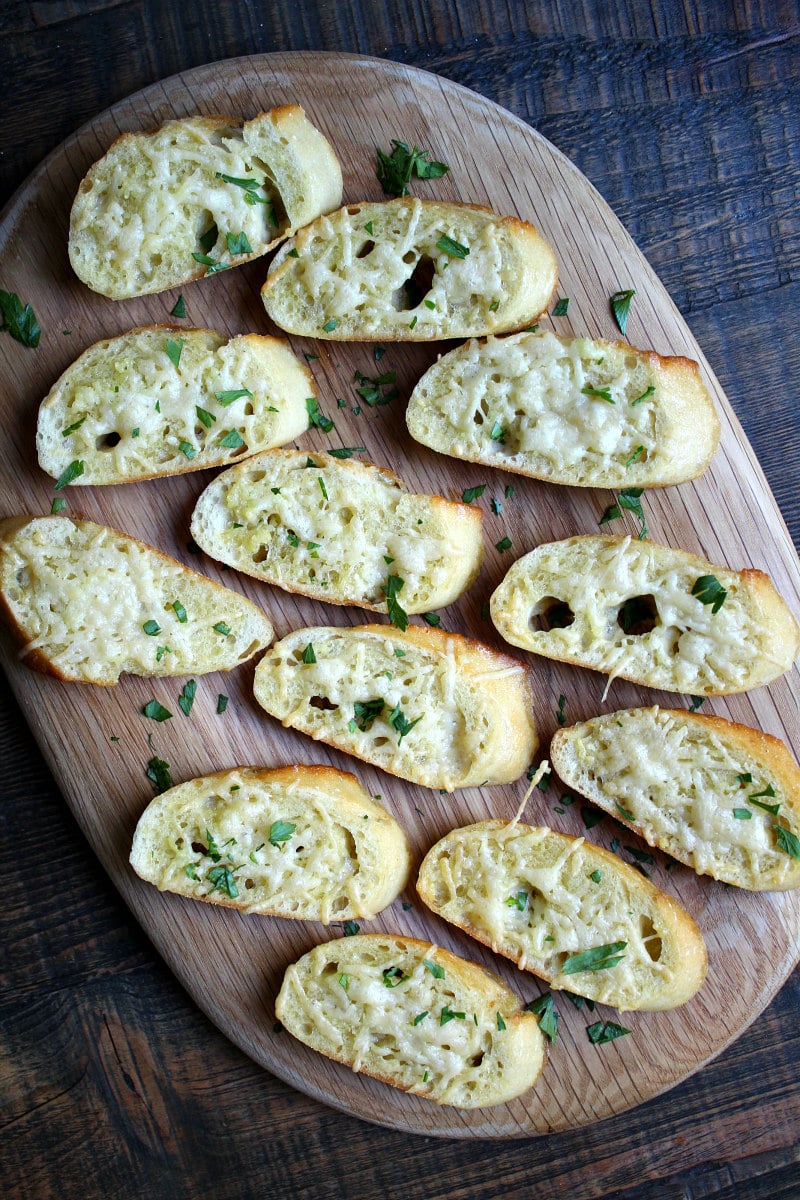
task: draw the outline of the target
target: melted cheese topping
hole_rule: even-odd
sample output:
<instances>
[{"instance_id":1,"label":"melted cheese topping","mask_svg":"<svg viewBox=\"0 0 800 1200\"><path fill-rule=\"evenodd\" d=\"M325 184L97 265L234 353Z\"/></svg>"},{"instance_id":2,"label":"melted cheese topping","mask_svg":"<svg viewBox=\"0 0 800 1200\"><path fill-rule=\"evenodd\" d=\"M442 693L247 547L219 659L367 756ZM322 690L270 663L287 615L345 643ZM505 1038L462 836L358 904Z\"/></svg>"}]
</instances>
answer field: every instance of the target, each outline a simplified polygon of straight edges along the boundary
<instances>
[{"instance_id":1,"label":"melted cheese topping","mask_svg":"<svg viewBox=\"0 0 800 1200\"><path fill-rule=\"evenodd\" d=\"M65 518L43 518L31 521L2 549L2 592L26 639L23 654L39 650L65 677L113 683L122 671L148 676L175 675L231 668L271 640L271 626L251 602L158 555L146 546L106 528L85 521L78 525ZM149 636L142 626L154 621L159 632ZM176 603L186 609L183 622L173 607ZM227 634L213 629L218 622L229 628Z\"/></svg>"},{"instance_id":2,"label":"melted cheese topping","mask_svg":"<svg viewBox=\"0 0 800 1200\"><path fill-rule=\"evenodd\" d=\"M220 477L203 493L191 525L194 538L205 550L232 566L288 590L307 590L333 602L363 603L386 612L385 592L390 574L404 581L396 599L410 614L449 603L474 576L481 558L480 523L476 513L436 497L408 494L400 482L371 466L353 461L344 466L327 456L288 453L262 457Z\"/></svg>"},{"instance_id":3,"label":"melted cheese topping","mask_svg":"<svg viewBox=\"0 0 800 1200\"><path fill-rule=\"evenodd\" d=\"M783 779L736 738L672 712L655 708L619 712L600 717L565 733L567 760L556 767L563 779L618 818L617 801L631 816L630 822L646 839L703 874L737 885L759 888L787 886L798 871L797 864L778 846L776 828L782 825L800 839L800 813ZM754 795L760 804L780 807L776 815L749 801Z\"/></svg>"},{"instance_id":4,"label":"melted cheese topping","mask_svg":"<svg viewBox=\"0 0 800 1200\"><path fill-rule=\"evenodd\" d=\"M56 478L76 459L85 463L78 484L112 483L225 463L284 442L300 434L308 426L305 399L309 392L308 376L286 346L271 338L241 337L226 343L212 331L144 329L91 347L77 360L44 401L38 418L37 443L41 466ZM170 341L173 358L166 349Z\"/></svg>"},{"instance_id":5,"label":"melted cheese topping","mask_svg":"<svg viewBox=\"0 0 800 1200\"><path fill-rule=\"evenodd\" d=\"M525 1019L526 1062L515 1062L515 1046L519 1046L519 999L501 984L433 946L425 947L398 938L361 936L319 946L288 969L275 1011L289 1032L319 1050L397 1086L451 1104L467 1107L499 1102L508 1086L508 1076L517 1075L512 1095L526 1089L538 1075L543 1061L541 1034Z\"/></svg>"},{"instance_id":6,"label":"melted cheese topping","mask_svg":"<svg viewBox=\"0 0 800 1200\"><path fill-rule=\"evenodd\" d=\"M465 459L575 485L611 486L637 483L639 475L650 476L663 453L659 446L662 422L659 393L646 354L606 342L561 338L543 331L480 343L473 341L444 356L423 376L413 393L406 416L412 436L435 449Z\"/></svg>"},{"instance_id":7,"label":"melted cheese topping","mask_svg":"<svg viewBox=\"0 0 800 1200\"><path fill-rule=\"evenodd\" d=\"M478 827L455 830L430 851L421 868L420 887L425 899L440 915L471 932L499 952L558 987L619 1008L658 1008L660 993L668 994L680 969L682 946L669 911L659 906L656 889L644 886L633 869L581 840L559 835L548 829L508 824L489 829ZM610 968L563 974L562 968L570 956L624 941L620 962Z\"/></svg>"},{"instance_id":8,"label":"melted cheese topping","mask_svg":"<svg viewBox=\"0 0 800 1200\"><path fill-rule=\"evenodd\" d=\"M246 770L175 787L149 804L137 827L131 857L137 873L162 889L213 902L231 903L245 911L276 913L283 916L327 922L374 915L376 905L387 903L386 891L397 893L404 881L406 860L405 839L395 822L363 792L357 803L338 792L298 780L273 782Z\"/></svg>"},{"instance_id":9,"label":"melted cheese topping","mask_svg":"<svg viewBox=\"0 0 800 1200\"><path fill-rule=\"evenodd\" d=\"M549 657L562 658L625 678L645 681L649 686L699 695L742 689L752 677L754 657L783 669L775 655L774 629L764 627L760 606L743 575L712 565L690 555L644 541L587 537L543 546L516 561L491 599L492 619L502 635L514 644ZM654 607L653 627L643 632L625 631L623 606L638 599ZM712 573L728 594L716 613L691 592L699 577ZM555 601L568 605L574 620L564 628L541 628Z\"/></svg>"}]
</instances>

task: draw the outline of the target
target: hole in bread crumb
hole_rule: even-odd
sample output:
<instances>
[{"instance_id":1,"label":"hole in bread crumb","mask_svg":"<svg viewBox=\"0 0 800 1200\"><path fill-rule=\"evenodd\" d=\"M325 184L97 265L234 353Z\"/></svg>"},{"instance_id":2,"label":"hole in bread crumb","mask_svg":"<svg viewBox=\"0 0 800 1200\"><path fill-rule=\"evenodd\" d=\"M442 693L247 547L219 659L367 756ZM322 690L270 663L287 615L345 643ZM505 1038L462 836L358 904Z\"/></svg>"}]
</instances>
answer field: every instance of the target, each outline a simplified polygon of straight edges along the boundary
<instances>
[{"instance_id":1,"label":"hole in bread crumb","mask_svg":"<svg viewBox=\"0 0 800 1200\"><path fill-rule=\"evenodd\" d=\"M323 711L336 711L339 706L331 702L327 697L321 696L314 696L309 699L309 704L310 706Z\"/></svg>"},{"instance_id":2,"label":"hole in bread crumb","mask_svg":"<svg viewBox=\"0 0 800 1200\"><path fill-rule=\"evenodd\" d=\"M481 1051L469 1057L468 1061L470 1066L475 1067L480 1066L484 1058L484 1053L485 1052Z\"/></svg>"},{"instance_id":3,"label":"hole in bread crumb","mask_svg":"<svg viewBox=\"0 0 800 1200\"><path fill-rule=\"evenodd\" d=\"M546 596L539 600L531 611L529 618L529 626L531 630L548 632L554 629L566 628L572 625L575 619L574 613L567 602L553 596Z\"/></svg>"},{"instance_id":4,"label":"hole in bread crumb","mask_svg":"<svg viewBox=\"0 0 800 1200\"><path fill-rule=\"evenodd\" d=\"M356 258L361 259L365 258L372 252L375 247L375 242L371 240L366 240L356 254Z\"/></svg>"},{"instance_id":5,"label":"hole in bread crumb","mask_svg":"<svg viewBox=\"0 0 800 1200\"><path fill-rule=\"evenodd\" d=\"M107 450L115 447L121 442L121 435L115 431L110 432L101 436L96 439L96 449L101 450Z\"/></svg>"},{"instance_id":6,"label":"hole in bread crumb","mask_svg":"<svg viewBox=\"0 0 800 1200\"><path fill-rule=\"evenodd\" d=\"M266 477L266 472L262 470L255 470L248 473L249 481L254 484L262 482Z\"/></svg>"},{"instance_id":7,"label":"hole in bread crumb","mask_svg":"<svg viewBox=\"0 0 800 1200\"><path fill-rule=\"evenodd\" d=\"M255 563L260 563L266 560L267 556L267 550L266 545L262 543L252 555L252 561Z\"/></svg>"},{"instance_id":8,"label":"hole in bread crumb","mask_svg":"<svg viewBox=\"0 0 800 1200\"><path fill-rule=\"evenodd\" d=\"M407 311L418 307L431 290L435 272L433 260L429 256L423 255L416 264L411 274L401 287L393 293L392 301L394 308L398 311ZM413 261L413 254L410 259L405 255L404 261Z\"/></svg>"},{"instance_id":9,"label":"hole in bread crumb","mask_svg":"<svg viewBox=\"0 0 800 1200\"><path fill-rule=\"evenodd\" d=\"M662 952L662 939L656 932L653 922L647 916L643 915L640 918L640 931L645 948L650 958L656 963L660 960Z\"/></svg>"},{"instance_id":10,"label":"hole in bread crumb","mask_svg":"<svg viewBox=\"0 0 800 1200\"><path fill-rule=\"evenodd\" d=\"M617 623L624 633L633 636L641 636L650 632L659 624L659 616L655 598L652 594L632 596L625 600L619 608L617 614Z\"/></svg>"},{"instance_id":11,"label":"hole in bread crumb","mask_svg":"<svg viewBox=\"0 0 800 1200\"><path fill-rule=\"evenodd\" d=\"M192 842L191 848L194 853L199 853L205 855L207 854L207 848L204 844L197 842Z\"/></svg>"},{"instance_id":12,"label":"hole in bread crumb","mask_svg":"<svg viewBox=\"0 0 800 1200\"><path fill-rule=\"evenodd\" d=\"M321 972L322 975L330 975L334 973L338 972L339 967L338 962L334 961L326 963L324 967Z\"/></svg>"},{"instance_id":13,"label":"hole in bread crumb","mask_svg":"<svg viewBox=\"0 0 800 1200\"><path fill-rule=\"evenodd\" d=\"M245 889L249 890L255 887L254 879L248 877L245 881Z\"/></svg>"}]
</instances>

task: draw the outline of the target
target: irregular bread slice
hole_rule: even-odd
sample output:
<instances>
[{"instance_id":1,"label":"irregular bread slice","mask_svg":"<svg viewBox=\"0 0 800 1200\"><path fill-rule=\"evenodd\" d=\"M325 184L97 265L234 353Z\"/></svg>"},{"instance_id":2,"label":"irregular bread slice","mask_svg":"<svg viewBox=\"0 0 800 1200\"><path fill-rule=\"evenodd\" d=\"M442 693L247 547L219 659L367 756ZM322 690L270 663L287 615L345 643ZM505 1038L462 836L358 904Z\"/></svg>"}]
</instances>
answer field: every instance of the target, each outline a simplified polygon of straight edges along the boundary
<instances>
[{"instance_id":1,"label":"irregular bread slice","mask_svg":"<svg viewBox=\"0 0 800 1200\"><path fill-rule=\"evenodd\" d=\"M693 479L705 470L717 446L720 425L710 397L701 380L697 364L685 358L666 357L617 342L561 337L546 330L479 342L473 340L442 357L418 380L405 416L411 437L440 453L556 483L585 487L655 487Z\"/></svg>"},{"instance_id":2,"label":"irregular bread slice","mask_svg":"<svg viewBox=\"0 0 800 1200\"><path fill-rule=\"evenodd\" d=\"M271 643L274 631L267 617L256 605L145 544L115 530L88 521L51 516L20 516L0 522L0 603L4 617L23 643L21 657L33 668L66 680L107 685L116 683L123 672L145 676L174 676L232 669Z\"/></svg>"},{"instance_id":3,"label":"irregular bread slice","mask_svg":"<svg viewBox=\"0 0 800 1200\"><path fill-rule=\"evenodd\" d=\"M634 830L647 841L700 873L749 890L783 890L800 886L800 770L783 742L762 732L715 716L654 707L624 710L603 715L556 732L550 750L553 767L564 782Z\"/></svg>"},{"instance_id":4,"label":"irregular bread slice","mask_svg":"<svg viewBox=\"0 0 800 1200\"><path fill-rule=\"evenodd\" d=\"M367 202L349 206L311 223L281 248L271 265L261 293L269 316L280 327L292 333L335 340L425 341L440 338L458 338L517 329L530 323L546 308L558 281L554 253L532 225L513 217L502 217L483 207L406 198L381 202Z\"/></svg>"},{"instance_id":5,"label":"irregular bread slice","mask_svg":"<svg viewBox=\"0 0 800 1200\"><path fill-rule=\"evenodd\" d=\"M421 786L446 790L516 780L529 764L538 745L532 714L533 699L529 672L521 663L470 638L412 625L404 632L382 624L337 629L328 627L301 629L280 640L258 663L254 681L255 696L262 708L285 724Z\"/></svg>"},{"instance_id":6,"label":"irregular bread slice","mask_svg":"<svg viewBox=\"0 0 800 1200\"><path fill-rule=\"evenodd\" d=\"M152 132L124 133L90 169L79 186L70 216L69 255L74 272L91 289L116 300L161 291L262 255L296 229L341 204L342 182L340 166L329 143L297 105L275 108L243 123L228 116L200 116L171 121Z\"/></svg>"},{"instance_id":7,"label":"irregular bread slice","mask_svg":"<svg viewBox=\"0 0 800 1200\"><path fill-rule=\"evenodd\" d=\"M324 922L372 917L394 900L407 881L412 856L405 834L395 820L364 791L353 775L326 766L298 766L273 769L238 768L185 782L157 796L138 819L129 861L139 876L163 890L253 913Z\"/></svg>"},{"instance_id":8,"label":"irregular bread slice","mask_svg":"<svg viewBox=\"0 0 800 1200\"><path fill-rule=\"evenodd\" d=\"M328 454L291 450L276 450L261 454L219 475L199 497L191 522L192 537L204 551L238 570L292 592L300 592L331 603L346 604L387 612L386 593L394 594L406 613L420 613L452 603L475 579L483 558L480 510L433 495L412 494L394 473L359 460L340 461Z\"/></svg>"},{"instance_id":9,"label":"irregular bread slice","mask_svg":"<svg viewBox=\"0 0 800 1200\"><path fill-rule=\"evenodd\" d=\"M736 571L711 564L693 554L629 537L580 536L540 546L514 563L491 598L491 617L500 634L510 643L546 657L573 663L652 687L696 695L718 695L745 691L768 683L790 668L800 648L800 628L765 573L751 569Z\"/></svg>"},{"instance_id":10,"label":"irregular bread slice","mask_svg":"<svg viewBox=\"0 0 800 1200\"><path fill-rule=\"evenodd\" d=\"M316 947L287 969L276 1003L276 1015L287 1031L320 1053L390 1085L440 1103L462 1108L475 1108L505 1103L534 1086L546 1062L544 1040L535 1015L524 1011L520 1000L500 979L471 962L429 943L391 933L349 936Z\"/></svg>"},{"instance_id":11,"label":"irregular bread slice","mask_svg":"<svg viewBox=\"0 0 800 1200\"><path fill-rule=\"evenodd\" d=\"M41 468L57 480L73 461L83 463L83 473L72 481L75 485L121 483L227 465L237 459L294 439L309 427L306 400L314 394L309 369L296 358L284 340L253 334L226 340L213 330L153 326L134 330L91 346L64 372L40 406L37 427L37 451Z\"/></svg>"},{"instance_id":12,"label":"irregular bread slice","mask_svg":"<svg viewBox=\"0 0 800 1200\"><path fill-rule=\"evenodd\" d=\"M431 848L422 863L417 887L422 900L437 914L553 986L623 1010L662 1010L684 1004L701 986L707 970L707 950L695 922L677 902L612 853L583 840L538 827L499 821L485 821L452 831Z\"/></svg>"}]
</instances>

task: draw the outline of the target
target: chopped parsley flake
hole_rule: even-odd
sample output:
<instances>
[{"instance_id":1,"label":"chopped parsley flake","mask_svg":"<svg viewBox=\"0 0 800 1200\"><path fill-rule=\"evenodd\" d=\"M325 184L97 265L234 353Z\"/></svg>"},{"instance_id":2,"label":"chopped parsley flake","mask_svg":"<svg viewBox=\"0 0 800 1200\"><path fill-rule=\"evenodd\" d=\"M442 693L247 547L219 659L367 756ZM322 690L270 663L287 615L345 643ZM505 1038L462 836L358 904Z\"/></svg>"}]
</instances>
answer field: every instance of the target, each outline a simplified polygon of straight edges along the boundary
<instances>
[{"instance_id":1,"label":"chopped parsley flake","mask_svg":"<svg viewBox=\"0 0 800 1200\"><path fill-rule=\"evenodd\" d=\"M561 968L561 973L567 975L587 970L594 971L608 969L615 966L621 961L627 942L621 941L592 948L588 950L568 957Z\"/></svg>"},{"instance_id":2,"label":"chopped parsley flake","mask_svg":"<svg viewBox=\"0 0 800 1200\"><path fill-rule=\"evenodd\" d=\"M252 399L254 394L247 388L241 388L224 391L214 393L215 398L221 405L226 406L241 398L246 397Z\"/></svg>"},{"instance_id":3,"label":"chopped parsley flake","mask_svg":"<svg viewBox=\"0 0 800 1200\"><path fill-rule=\"evenodd\" d=\"M175 340L167 338L164 345L165 352L176 369L179 367L181 357L184 344L184 339L179 337Z\"/></svg>"},{"instance_id":4,"label":"chopped parsley flake","mask_svg":"<svg viewBox=\"0 0 800 1200\"><path fill-rule=\"evenodd\" d=\"M462 501L467 504L471 504L473 500L477 499L482 495L486 488L486 484L471 486L462 492Z\"/></svg>"},{"instance_id":5,"label":"chopped parsley flake","mask_svg":"<svg viewBox=\"0 0 800 1200\"><path fill-rule=\"evenodd\" d=\"M183 295L180 294L175 304L171 310L169 315L179 318L186 318L186 307Z\"/></svg>"},{"instance_id":6,"label":"chopped parsley flake","mask_svg":"<svg viewBox=\"0 0 800 1200\"><path fill-rule=\"evenodd\" d=\"M14 340L29 348L36 348L40 342L41 330L30 303L23 306L18 295L13 292L9 293L0 289L0 316L3 320L0 324L0 332L4 331L9 333Z\"/></svg>"},{"instance_id":7,"label":"chopped parsley flake","mask_svg":"<svg viewBox=\"0 0 800 1200\"><path fill-rule=\"evenodd\" d=\"M291 838L296 829L296 824L279 819L273 822L270 827L268 838L269 843L274 847L279 848Z\"/></svg>"},{"instance_id":8,"label":"chopped parsley flake","mask_svg":"<svg viewBox=\"0 0 800 1200\"><path fill-rule=\"evenodd\" d=\"M419 149L415 144L411 150L407 144L396 139L392 139L392 151L388 154L376 147L377 160L376 173L379 182L385 194L390 196L401 197L409 194L409 186L412 176L422 179L441 178L450 168L444 163L430 159L428 151ZM372 236L373 232L372 222L366 222L365 230Z\"/></svg>"},{"instance_id":9,"label":"chopped parsley flake","mask_svg":"<svg viewBox=\"0 0 800 1200\"><path fill-rule=\"evenodd\" d=\"M314 397L308 397L305 401L307 411L309 419L309 427L316 426L320 428L326 433L334 428L334 422L320 411L317 399Z\"/></svg>"},{"instance_id":10,"label":"chopped parsley flake","mask_svg":"<svg viewBox=\"0 0 800 1200\"><path fill-rule=\"evenodd\" d=\"M307 665L315 664L317 660L313 645L313 643L308 643L302 654L302 662Z\"/></svg>"},{"instance_id":11,"label":"chopped parsley flake","mask_svg":"<svg viewBox=\"0 0 800 1200\"><path fill-rule=\"evenodd\" d=\"M178 703L184 715L189 716L193 705L197 688L197 682L193 679L188 681L184 686L179 697Z\"/></svg>"},{"instance_id":12,"label":"chopped parsley flake","mask_svg":"<svg viewBox=\"0 0 800 1200\"><path fill-rule=\"evenodd\" d=\"M238 449L244 445L244 441L236 429L232 429L219 438L219 447Z\"/></svg>"},{"instance_id":13,"label":"chopped parsley flake","mask_svg":"<svg viewBox=\"0 0 800 1200\"><path fill-rule=\"evenodd\" d=\"M556 1041L558 1034L558 1018L552 994L548 992L525 1005L525 1010L536 1014L539 1018L539 1025L542 1032L552 1043Z\"/></svg>"},{"instance_id":14,"label":"chopped parsley flake","mask_svg":"<svg viewBox=\"0 0 800 1200\"><path fill-rule=\"evenodd\" d=\"M711 606L712 614L716 614L725 602L728 594L714 575L707 575L697 578L691 590L691 594L699 599L702 604Z\"/></svg>"},{"instance_id":15,"label":"chopped parsley flake","mask_svg":"<svg viewBox=\"0 0 800 1200\"><path fill-rule=\"evenodd\" d=\"M436 248L451 257L459 259L465 259L470 253L469 248L455 240L448 235L444 235L436 242Z\"/></svg>"},{"instance_id":16,"label":"chopped parsley flake","mask_svg":"<svg viewBox=\"0 0 800 1200\"><path fill-rule=\"evenodd\" d=\"M614 293L611 297L610 301L613 314L621 333L625 336L632 298L635 294L635 290L625 290Z\"/></svg>"},{"instance_id":17,"label":"chopped parsley flake","mask_svg":"<svg viewBox=\"0 0 800 1200\"><path fill-rule=\"evenodd\" d=\"M408 615L400 604L397 598L404 586L404 581L401 577L389 574L386 584L382 589L386 600L388 617L393 625L404 632L408 626Z\"/></svg>"},{"instance_id":18,"label":"chopped parsley flake","mask_svg":"<svg viewBox=\"0 0 800 1200\"><path fill-rule=\"evenodd\" d=\"M553 309L553 316L563 316L567 314L569 303L569 298L560 298Z\"/></svg>"},{"instance_id":19,"label":"chopped parsley flake","mask_svg":"<svg viewBox=\"0 0 800 1200\"><path fill-rule=\"evenodd\" d=\"M147 764L146 773L147 777L153 784L157 793L161 794L173 786L170 773L169 766L165 761L153 756Z\"/></svg>"},{"instance_id":20,"label":"chopped parsley flake","mask_svg":"<svg viewBox=\"0 0 800 1200\"><path fill-rule=\"evenodd\" d=\"M163 722L172 718L172 714L159 701L152 699L144 705L142 711L144 716L158 722Z\"/></svg>"},{"instance_id":21,"label":"chopped parsley flake","mask_svg":"<svg viewBox=\"0 0 800 1200\"><path fill-rule=\"evenodd\" d=\"M592 1044L600 1045L605 1044L625 1035L630 1034L630 1030L614 1022L608 1021L605 1022L599 1021L587 1026L587 1036Z\"/></svg>"},{"instance_id":22,"label":"chopped parsley flake","mask_svg":"<svg viewBox=\"0 0 800 1200\"><path fill-rule=\"evenodd\" d=\"M84 473L84 462L80 460L74 460L64 470L54 485L54 490L59 491L70 484Z\"/></svg>"}]
</instances>

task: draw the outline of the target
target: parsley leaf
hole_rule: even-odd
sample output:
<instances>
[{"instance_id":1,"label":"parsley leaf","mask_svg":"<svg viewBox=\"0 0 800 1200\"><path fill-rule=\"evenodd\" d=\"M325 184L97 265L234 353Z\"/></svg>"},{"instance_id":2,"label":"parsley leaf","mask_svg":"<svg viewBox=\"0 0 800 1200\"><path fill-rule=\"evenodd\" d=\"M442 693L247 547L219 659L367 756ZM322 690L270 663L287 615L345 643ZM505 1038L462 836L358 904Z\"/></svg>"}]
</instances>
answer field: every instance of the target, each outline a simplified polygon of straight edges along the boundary
<instances>
[{"instance_id":1,"label":"parsley leaf","mask_svg":"<svg viewBox=\"0 0 800 1200\"><path fill-rule=\"evenodd\" d=\"M599 1021L587 1026L587 1036L592 1044L600 1045L605 1044L630 1033L630 1030L614 1022L608 1021L605 1022Z\"/></svg>"},{"instance_id":2,"label":"parsley leaf","mask_svg":"<svg viewBox=\"0 0 800 1200\"><path fill-rule=\"evenodd\" d=\"M213 885L210 894L217 890L224 891L230 899L236 899L239 895L238 887L235 882L232 870L226 866L217 866L209 870L207 877L209 882Z\"/></svg>"},{"instance_id":3,"label":"parsley leaf","mask_svg":"<svg viewBox=\"0 0 800 1200\"><path fill-rule=\"evenodd\" d=\"M328 453L333 457L339 459L350 459L354 453L366 452L366 448L362 446L351 447L329 448Z\"/></svg>"},{"instance_id":4,"label":"parsley leaf","mask_svg":"<svg viewBox=\"0 0 800 1200\"><path fill-rule=\"evenodd\" d=\"M553 316L563 316L567 314L569 303L569 298L560 298L553 309Z\"/></svg>"},{"instance_id":5,"label":"parsley leaf","mask_svg":"<svg viewBox=\"0 0 800 1200\"><path fill-rule=\"evenodd\" d=\"M404 581L401 577L394 575L389 575L386 584L382 589L386 598L387 612L391 623L402 631L406 630L408 626L408 615L398 601L397 597L404 586Z\"/></svg>"},{"instance_id":6,"label":"parsley leaf","mask_svg":"<svg viewBox=\"0 0 800 1200\"><path fill-rule=\"evenodd\" d=\"M776 835L778 847L794 859L800 860L800 840L790 831L781 826L776 826Z\"/></svg>"},{"instance_id":7,"label":"parsley leaf","mask_svg":"<svg viewBox=\"0 0 800 1200\"><path fill-rule=\"evenodd\" d=\"M463 245L449 236L445 234L436 242L436 248L451 257L459 259L464 259L468 256L470 252L469 248Z\"/></svg>"},{"instance_id":8,"label":"parsley leaf","mask_svg":"<svg viewBox=\"0 0 800 1200\"><path fill-rule=\"evenodd\" d=\"M244 231L243 231L238 234L234 234L230 232L226 233L226 243L229 254L235 256L246 254L253 254L253 249Z\"/></svg>"},{"instance_id":9,"label":"parsley leaf","mask_svg":"<svg viewBox=\"0 0 800 1200\"><path fill-rule=\"evenodd\" d=\"M70 484L84 473L84 463L80 460L74 460L64 470L54 485L54 490L59 491Z\"/></svg>"},{"instance_id":10,"label":"parsley leaf","mask_svg":"<svg viewBox=\"0 0 800 1200\"><path fill-rule=\"evenodd\" d=\"M698 578L691 589L691 594L696 597L705 605L711 605L712 614L716 614L723 605L728 594L714 575L706 575Z\"/></svg>"},{"instance_id":11,"label":"parsley leaf","mask_svg":"<svg viewBox=\"0 0 800 1200\"><path fill-rule=\"evenodd\" d=\"M630 308L632 299L635 294L635 290L625 290L614 293L611 297L610 302L614 317L621 333L625 336Z\"/></svg>"},{"instance_id":12,"label":"parsley leaf","mask_svg":"<svg viewBox=\"0 0 800 1200\"><path fill-rule=\"evenodd\" d=\"M219 439L219 447L237 449L244 445L244 441L236 429L231 429Z\"/></svg>"},{"instance_id":13,"label":"parsley leaf","mask_svg":"<svg viewBox=\"0 0 800 1200\"><path fill-rule=\"evenodd\" d=\"M154 699L145 704L142 709L143 715L158 722L162 722L172 718L172 714L158 701Z\"/></svg>"},{"instance_id":14,"label":"parsley leaf","mask_svg":"<svg viewBox=\"0 0 800 1200\"><path fill-rule=\"evenodd\" d=\"M423 714L409 722L398 706L391 713L389 719L389 724L399 733L398 742L398 747L404 738L423 717Z\"/></svg>"},{"instance_id":15,"label":"parsley leaf","mask_svg":"<svg viewBox=\"0 0 800 1200\"><path fill-rule=\"evenodd\" d=\"M369 730L377 717L381 714L385 706L384 698L375 698L364 702L354 702L354 716L349 723L350 732L354 732L356 727L363 732Z\"/></svg>"},{"instance_id":16,"label":"parsley leaf","mask_svg":"<svg viewBox=\"0 0 800 1200\"><path fill-rule=\"evenodd\" d=\"M621 517L623 509L631 512L640 521L640 529L638 535L639 541L648 535L646 518L640 498L643 492L643 488L629 488L619 492L617 503L609 506L605 511L599 522L600 526Z\"/></svg>"},{"instance_id":17,"label":"parsley leaf","mask_svg":"<svg viewBox=\"0 0 800 1200\"><path fill-rule=\"evenodd\" d=\"M539 1023L541 1031L552 1043L558 1038L558 1014L556 1010L552 994L548 992L525 1005L524 1009L539 1016Z\"/></svg>"},{"instance_id":18,"label":"parsley leaf","mask_svg":"<svg viewBox=\"0 0 800 1200\"><path fill-rule=\"evenodd\" d=\"M173 786L168 765L165 761L153 756L147 764L146 773L147 777L153 784L157 793L161 794Z\"/></svg>"},{"instance_id":19,"label":"parsley leaf","mask_svg":"<svg viewBox=\"0 0 800 1200\"><path fill-rule=\"evenodd\" d=\"M173 307L170 311L170 315L179 318L186 318L186 307L183 295L181 293Z\"/></svg>"},{"instance_id":20,"label":"parsley leaf","mask_svg":"<svg viewBox=\"0 0 800 1200\"><path fill-rule=\"evenodd\" d=\"M623 956L621 952L625 950L627 942L621 941L592 948L586 951L569 956L562 965L561 972L566 975L577 973L587 970L594 971L608 969L618 964Z\"/></svg>"},{"instance_id":21,"label":"parsley leaf","mask_svg":"<svg viewBox=\"0 0 800 1200\"><path fill-rule=\"evenodd\" d=\"M445 969L440 965L428 959L423 959L423 966L432 974L434 978L440 979L445 977Z\"/></svg>"},{"instance_id":22,"label":"parsley leaf","mask_svg":"<svg viewBox=\"0 0 800 1200\"><path fill-rule=\"evenodd\" d=\"M224 406L226 406L243 397L253 398L253 394L247 387L214 393L215 399Z\"/></svg>"},{"instance_id":23,"label":"parsley leaf","mask_svg":"<svg viewBox=\"0 0 800 1200\"><path fill-rule=\"evenodd\" d=\"M581 388L581 393L591 397L600 399L610 404L615 404L614 400L611 396L609 387L598 389L588 385L586 385Z\"/></svg>"},{"instance_id":24,"label":"parsley leaf","mask_svg":"<svg viewBox=\"0 0 800 1200\"><path fill-rule=\"evenodd\" d=\"M421 179L441 178L450 169L446 164L430 159L428 151L419 149L415 144L411 150L406 143L392 138L392 151L388 154L376 147L377 158L376 175L385 195L401 197L409 194L409 184L413 175ZM367 227L367 232L372 233L372 229Z\"/></svg>"},{"instance_id":25,"label":"parsley leaf","mask_svg":"<svg viewBox=\"0 0 800 1200\"><path fill-rule=\"evenodd\" d=\"M18 295L13 292L9 293L0 289L0 315L2 319L0 326L0 332L6 331L17 341L28 348L36 348L40 342L41 330L30 303L23 306Z\"/></svg>"},{"instance_id":26,"label":"parsley leaf","mask_svg":"<svg viewBox=\"0 0 800 1200\"><path fill-rule=\"evenodd\" d=\"M309 419L309 427L316 426L320 428L326 433L334 428L334 422L329 418L320 412L318 402L315 397L308 397L305 401L307 411Z\"/></svg>"},{"instance_id":27,"label":"parsley leaf","mask_svg":"<svg viewBox=\"0 0 800 1200\"><path fill-rule=\"evenodd\" d=\"M485 484L481 484L465 489L462 493L462 501L467 504L471 504L473 500L479 498L483 493L487 485Z\"/></svg>"},{"instance_id":28,"label":"parsley leaf","mask_svg":"<svg viewBox=\"0 0 800 1200\"><path fill-rule=\"evenodd\" d=\"M184 339L179 337L175 340L166 337L164 348L167 355L175 367L178 368L180 362L182 351L184 344Z\"/></svg>"},{"instance_id":29,"label":"parsley leaf","mask_svg":"<svg viewBox=\"0 0 800 1200\"><path fill-rule=\"evenodd\" d=\"M197 688L196 680L192 679L185 684L179 697L178 703L184 715L189 716L193 705Z\"/></svg>"},{"instance_id":30,"label":"parsley leaf","mask_svg":"<svg viewBox=\"0 0 800 1200\"><path fill-rule=\"evenodd\" d=\"M296 824L279 819L273 822L270 827L268 838L270 844L274 847L279 848L291 838L296 829Z\"/></svg>"}]
</instances>

